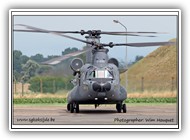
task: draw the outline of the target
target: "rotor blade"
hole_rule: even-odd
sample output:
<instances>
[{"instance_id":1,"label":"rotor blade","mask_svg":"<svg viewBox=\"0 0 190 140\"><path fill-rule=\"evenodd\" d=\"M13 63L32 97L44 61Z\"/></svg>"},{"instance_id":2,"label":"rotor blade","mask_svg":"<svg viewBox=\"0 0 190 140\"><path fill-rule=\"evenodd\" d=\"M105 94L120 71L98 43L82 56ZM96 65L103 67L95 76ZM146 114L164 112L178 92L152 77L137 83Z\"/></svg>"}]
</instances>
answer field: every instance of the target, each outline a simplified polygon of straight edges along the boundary
<instances>
[{"instance_id":1,"label":"rotor blade","mask_svg":"<svg viewBox=\"0 0 190 140\"><path fill-rule=\"evenodd\" d=\"M54 32L63 34L68 33L80 33L82 32L76 31L57 31L49 30L49 32L47 31L31 30L17 29L13 29L14 32L27 32L40 33L45 33Z\"/></svg>"},{"instance_id":2,"label":"rotor blade","mask_svg":"<svg viewBox=\"0 0 190 140\"><path fill-rule=\"evenodd\" d=\"M146 47L155 46L170 45L174 45L177 43L175 42L144 42L142 43L127 43L115 44L111 44L113 46L123 46L138 47ZM106 46L110 46L110 44L106 44L108 45ZM105 44L104 45L105 47Z\"/></svg>"},{"instance_id":3,"label":"rotor blade","mask_svg":"<svg viewBox=\"0 0 190 140\"><path fill-rule=\"evenodd\" d=\"M132 31L128 32L130 31L122 32L116 32L118 31L114 32L109 32L101 31L101 34L112 35L116 35L131 36L135 36L150 37L157 37L153 35L142 35L145 34L167 34L167 32L143 32L145 31L141 32L143 31L139 32L130 32Z\"/></svg>"},{"instance_id":4,"label":"rotor blade","mask_svg":"<svg viewBox=\"0 0 190 140\"><path fill-rule=\"evenodd\" d=\"M26 28L34 31L35 33L35 31L38 32L44 32L56 35L64 37L78 41L89 44L93 45L97 45L93 43L95 42L91 42L80 39L66 35L60 34L62 33L47 30L39 28L37 28L35 27L22 24L17 24L14 26L22 26Z\"/></svg>"},{"instance_id":5,"label":"rotor blade","mask_svg":"<svg viewBox=\"0 0 190 140\"><path fill-rule=\"evenodd\" d=\"M125 68L119 68L119 73L121 74L127 71L129 69Z\"/></svg>"},{"instance_id":6,"label":"rotor blade","mask_svg":"<svg viewBox=\"0 0 190 140\"><path fill-rule=\"evenodd\" d=\"M54 32L62 34L68 33L72 33L81 34L81 31L57 31L49 30L49 32L47 31L31 30L17 29L13 29L14 32L24 32L39 33L45 33ZM128 33L104 33L102 34L109 35L113 35L128 36L135 36L150 37L155 37L157 36L149 35L140 35Z\"/></svg>"},{"instance_id":7,"label":"rotor blade","mask_svg":"<svg viewBox=\"0 0 190 140\"><path fill-rule=\"evenodd\" d=\"M42 63L42 64L49 65L55 65L69 58L77 56L86 52L90 51L96 47L94 45L93 47L82 50L80 50L76 52L71 53L55 58L54 58L50 60L43 62Z\"/></svg>"},{"instance_id":8,"label":"rotor blade","mask_svg":"<svg viewBox=\"0 0 190 140\"><path fill-rule=\"evenodd\" d=\"M153 35L140 35L127 33L123 34L117 33L110 33L108 34L104 34L107 35L114 35L127 36L133 36L146 37L157 37Z\"/></svg>"},{"instance_id":9,"label":"rotor blade","mask_svg":"<svg viewBox=\"0 0 190 140\"><path fill-rule=\"evenodd\" d=\"M129 31L125 32L116 32L118 31L114 32L111 32L101 31L101 34L127 34L125 35L130 34L167 34L167 32L146 32L142 31L138 32L133 32Z\"/></svg>"}]
</instances>

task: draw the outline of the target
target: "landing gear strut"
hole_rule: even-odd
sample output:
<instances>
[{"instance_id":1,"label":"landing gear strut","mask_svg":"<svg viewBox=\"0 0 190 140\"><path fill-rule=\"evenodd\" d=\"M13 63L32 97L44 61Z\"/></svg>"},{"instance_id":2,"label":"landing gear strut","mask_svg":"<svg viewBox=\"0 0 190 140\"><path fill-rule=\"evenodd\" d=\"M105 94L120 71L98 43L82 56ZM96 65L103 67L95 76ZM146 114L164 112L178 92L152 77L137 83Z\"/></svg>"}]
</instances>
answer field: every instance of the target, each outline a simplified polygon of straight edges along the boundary
<instances>
[{"instance_id":1,"label":"landing gear strut","mask_svg":"<svg viewBox=\"0 0 190 140\"><path fill-rule=\"evenodd\" d=\"M116 103L116 108L118 113L121 113L122 109L124 114L125 113L127 112L126 105L127 104L118 103L117 105Z\"/></svg>"}]
</instances>

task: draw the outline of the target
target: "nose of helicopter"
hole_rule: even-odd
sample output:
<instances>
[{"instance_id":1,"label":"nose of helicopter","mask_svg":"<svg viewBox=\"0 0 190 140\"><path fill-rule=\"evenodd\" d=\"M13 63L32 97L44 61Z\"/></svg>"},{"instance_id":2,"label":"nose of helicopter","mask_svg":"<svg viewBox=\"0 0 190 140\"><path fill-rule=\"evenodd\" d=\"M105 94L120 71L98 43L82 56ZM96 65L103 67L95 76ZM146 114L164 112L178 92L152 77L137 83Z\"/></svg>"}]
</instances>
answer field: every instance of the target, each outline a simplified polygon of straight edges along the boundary
<instances>
[{"instance_id":1,"label":"nose of helicopter","mask_svg":"<svg viewBox=\"0 0 190 140\"><path fill-rule=\"evenodd\" d=\"M100 83L100 84L96 82L92 84L92 87L94 91L99 92L107 92L111 90L111 84L107 82L108 83Z\"/></svg>"}]
</instances>

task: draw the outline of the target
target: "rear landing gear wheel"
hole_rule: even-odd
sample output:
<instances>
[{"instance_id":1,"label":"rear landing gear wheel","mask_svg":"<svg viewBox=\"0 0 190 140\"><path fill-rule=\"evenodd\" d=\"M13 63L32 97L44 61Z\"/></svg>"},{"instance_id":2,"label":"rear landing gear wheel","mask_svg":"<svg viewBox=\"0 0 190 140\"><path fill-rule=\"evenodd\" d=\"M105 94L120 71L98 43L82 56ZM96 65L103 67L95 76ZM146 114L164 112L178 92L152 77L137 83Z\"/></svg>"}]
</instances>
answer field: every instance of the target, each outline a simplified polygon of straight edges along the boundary
<instances>
[{"instance_id":1,"label":"rear landing gear wheel","mask_svg":"<svg viewBox=\"0 0 190 140\"><path fill-rule=\"evenodd\" d=\"M127 112L126 105L127 104L123 104L119 103L117 105L116 103L116 108L118 113L121 113L122 110L124 114L125 113Z\"/></svg>"}]
</instances>

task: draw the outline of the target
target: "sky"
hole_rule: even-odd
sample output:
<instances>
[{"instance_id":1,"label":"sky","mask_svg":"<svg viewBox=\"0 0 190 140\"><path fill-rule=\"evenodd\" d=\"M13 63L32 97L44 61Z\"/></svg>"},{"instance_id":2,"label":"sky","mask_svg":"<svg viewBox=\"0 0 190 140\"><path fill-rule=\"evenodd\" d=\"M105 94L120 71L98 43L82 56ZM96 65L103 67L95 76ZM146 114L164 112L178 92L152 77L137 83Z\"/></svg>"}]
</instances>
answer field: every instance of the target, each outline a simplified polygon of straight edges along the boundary
<instances>
[{"instance_id":1,"label":"sky","mask_svg":"<svg viewBox=\"0 0 190 140\"><path fill-rule=\"evenodd\" d=\"M168 34L158 34L157 37L149 38L151 37L139 37L127 36L127 43L146 42L158 42L167 41L173 38L176 38L177 22L176 16L168 16L164 15L160 16L151 15L145 16L130 15L130 16L125 15L119 16L115 15L113 16L101 15L95 16L91 15L87 16L79 16L81 15L73 16L60 16L62 15L56 16L42 16L36 15L32 16L27 15L23 16L19 15L14 15L13 24L24 24L44 29L51 30L75 31L86 30L93 30L95 29L105 31L125 31L125 28L119 24L112 21L115 20L119 20L122 24L126 26L128 31L145 31L165 32ZM21 50L23 54L29 56L37 54L43 54L45 57L49 55L60 55L63 50L68 47L76 47L80 49L87 44L85 44L77 41L62 37L50 34L38 33L32 33L14 32L14 50ZM126 52L126 46L120 46L109 49L109 57L114 57L121 61L128 62L134 61L137 55L145 56L159 47L147 47L141 48L131 47L127 47L127 53ZM111 42L116 43L126 43L126 36L121 36L101 35L101 43L107 43ZM85 36L78 35L74 34L66 34L78 38L85 40ZM126 53L127 55L127 60L125 60ZM19 27L19 29L24 29L23 27ZM13 28L18 29L16 26Z\"/></svg>"}]
</instances>

